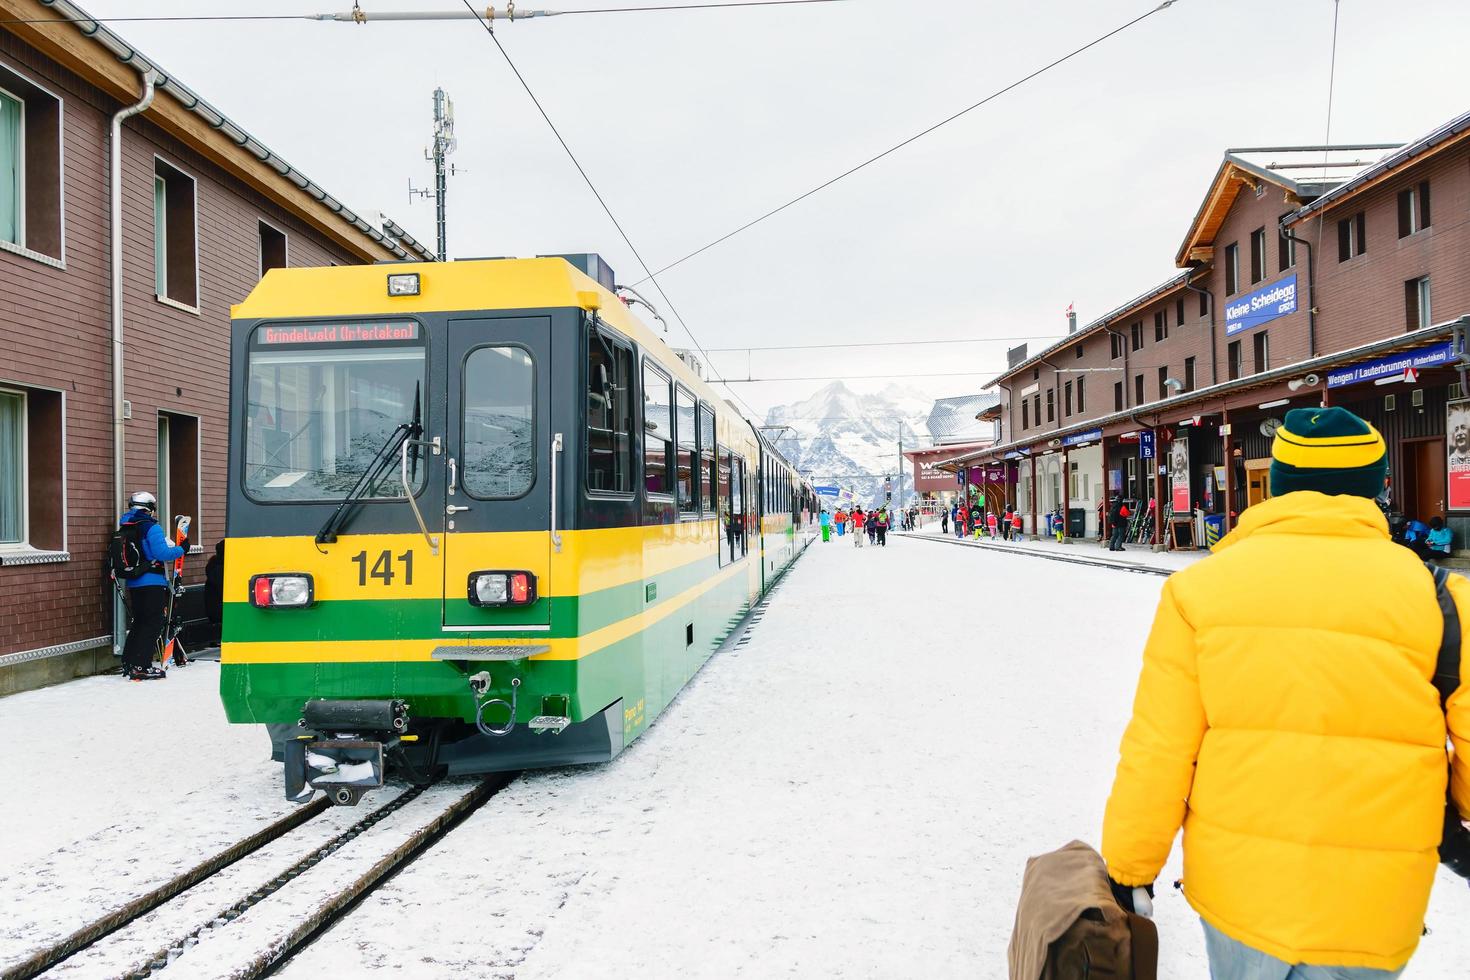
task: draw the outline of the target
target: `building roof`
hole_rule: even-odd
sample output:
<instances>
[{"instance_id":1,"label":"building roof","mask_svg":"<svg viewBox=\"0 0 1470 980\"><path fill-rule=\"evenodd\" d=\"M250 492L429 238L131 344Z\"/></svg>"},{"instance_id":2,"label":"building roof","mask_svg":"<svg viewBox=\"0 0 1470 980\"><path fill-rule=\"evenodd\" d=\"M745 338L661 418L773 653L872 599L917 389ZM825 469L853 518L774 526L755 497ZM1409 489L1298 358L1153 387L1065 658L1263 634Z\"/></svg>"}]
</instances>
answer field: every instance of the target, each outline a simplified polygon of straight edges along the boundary
<instances>
[{"instance_id":1,"label":"building roof","mask_svg":"<svg viewBox=\"0 0 1470 980\"><path fill-rule=\"evenodd\" d=\"M1318 198L1373 164L1377 158L1367 155L1395 147L1399 144L1352 144L1336 146L1245 147L1226 150L1221 163L1176 255L1176 265L1183 267L1192 263L1212 262L1214 238L1240 193L1245 187L1257 192L1269 184L1281 190L1284 202L1293 209Z\"/></svg>"},{"instance_id":2,"label":"building roof","mask_svg":"<svg viewBox=\"0 0 1470 980\"><path fill-rule=\"evenodd\" d=\"M1097 319L1060 339L1038 353L1010 368L984 384L981 390L988 390L1005 379L1037 364L1053 353L1106 327L1111 323L1130 314L1146 304L1183 286L1189 277L1191 271L1187 270L1177 274L1150 290L1132 299Z\"/></svg>"},{"instance_id":3,"label":"building roof","mask_svg":"<svg viewBox=\"0 0 1470 980\"><path fill-rule=\"evenodd\" d=\"M1320 196L1293 215L1289 223L1294 224L1375 186L1397 173L1402 167L1470 139L1470 110L1443 124L1419 139L1398 147L1378 161Z\"/></svg>"},{"instance_id":4,"label":"building roof","mask_svg":"<svg viewBox=\"0 0 1470 980\"><path fill-rule=\"evenodd\" d=\"M408 235L399 239L374 227L157 64L69 0L0 0L0 15L10 22L3 28L112 97L130 105L140 100L143 75L155 72L157 95L143 116L363 260L396 259L430 260L434 257Z\"/></svg>"},{"instance_id":5,"label":"building roof","mask_svg":"<svg viewBox=\"0 0 1470 980\"><path fill-rule=\"evenodd\" d=\"M977 420L977 415L986 409L998 404L1000 399L999 394L973 394L937 399L932 406L926 422L927 431L937 444L975 441L993 435L993 426Z\"/></svg>"}]
</instances>

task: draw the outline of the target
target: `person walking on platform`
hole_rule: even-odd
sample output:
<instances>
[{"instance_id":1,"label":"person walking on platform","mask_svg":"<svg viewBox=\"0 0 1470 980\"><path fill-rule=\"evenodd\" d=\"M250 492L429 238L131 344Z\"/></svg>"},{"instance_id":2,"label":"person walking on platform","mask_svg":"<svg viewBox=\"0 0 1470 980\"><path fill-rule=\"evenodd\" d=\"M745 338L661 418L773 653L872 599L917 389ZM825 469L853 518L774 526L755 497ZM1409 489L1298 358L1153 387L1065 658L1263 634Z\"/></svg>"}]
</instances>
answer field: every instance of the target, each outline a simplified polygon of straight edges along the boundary
<instances>
[{"instance_id":1,"label":"person walking on platform","mask_svg":"<svg viewBox=\"0 0 1470 980\"><path fill-rule=\"evenodd\" d=\"M1111 529L1111 533L1108 550L1116 552L1126 551L1123 544L1129 524L1130 512L1121 495L1116 495L1113 500L1108 512L1108 519Z\"/></svg>"},{"instance_id":2,"label":"person walking on platform","mask_svg":"<svg viewBox=\"0 0 1470 980\"><path fill-rule=\"evenodd\" d=\"M1024 542L1025 538L1022 515L1017 509L1010 514L1011 528L1011 539L1015 542Z\"/></svg>"},{"instance_id":3,"label":"person walking on platform","mask_svg":"<svg viewBox=\"0 0 1470 980\"><path fill-rule=\"evenodd\" d=\"M854 508L852 514L852 518L854 529L854 546L860 548L863 546L863 541L865 534L866 515L862 508Z\"/></svg>"},{"instance_id":4,"label":"person walking on platform","mask_svg":"<svg viewBox=\"0 0 1470 980\"><path fill-rule=\"evenodd\" d=\"M170 544L156 517L157 499L151 492L139 491L131 494L128 511L120 518L115 542L122 541L122 550L133 549L140 562L141 573L124 578L131 618L122 653L123 675L133 681L159 679L166 676L164 671L151 665L166 623L169 585L166 573L168 565L185 554L188 548L187 536L182 546Z\"/></svg>"},{"instance_id":5,"label":"person walking on platform","mask_svg":"<svg viewBox=\"0 0 1470 980\"><path fill-rule=\"evenodd\" d=\"M879 509L875 523L877 543L880 547L886 547L886 536L891 518L890 512L886 507Z\"/></svg>"},{"instance_id":6,"label":"person walking on platform","mask_svg":"<svg viewBox=\"0 0 1470 980\"><path fill-rule=\"evenodd\" d=\"M941 529L942 534L947 535L949 532L949 510L945 509L941 509L940 513Z\"/></svg>"},{"instance_id":7,"label":"person walking on platform","mask_svg":"<svg viewBox=\"0 0 1470 980\"><path fill-rule=\"evenodd\" d=\"M969 514L968 504L960 503L957 507L955 526L955 530L957 537L961 539L965 538L968 532Z\"/></svg>"},{"instance_id":8,"label":"person walking on platform","mask_svg":"<svg viewBox=\"0 0 1470 980\"><path fill-rule=\"evenodd\" d=\"M866 526L868 537L868 543L871 545L876 543L878 526L877 520L879 511L875 509L868 512Z\"/></svg>"},{"instance_id":9,"label":"person walking on platform","mask_svg":"<svg viewBox=\"0 0 1470 980\"><path fill-rule=\"evenodd\" d=\"M834 516L834 521L836 525L838 538L843 537L845 533L845 529L849 515L839 506Z\"/></svg>"},{"instance_id":10,"label":"person walking on platform","mask_svg":"<svg viewBox=\"0 0 1470 980\"><path fill-rule=\"evenodd\" d=\"M1437 865L1470 875L1470 852L1460 820L1470 814L1470 658L1460 657L1461 637L1470 638L1470 581L1452 574L1439 578L1392 540L1376 502L1387 472L1386 442L1375 428L1343 408L1289 410L1273 440L1269 499L1250 507L1210 556L1166 579L1143 657L1143 666L1103 824L1102 850L1116 899L1129 910L1138 910L1184 828L1184 896L1202 918L1211 975L1216 980L1382 980L1399 976L1419 942Z\"/></svg>"},{"instance_id":11,"label":"person walking on platform","mask_svg":"<svg viewBox=\"0 0 1470 980\"><path fill-rule=\"evenodd\" d=\"M824 509L820 512L819 519L822 541L825 543L830 541L831 533L831 515Z\"/></svg>"},{"instance_id":12,"label":"person walking on platform","mask_svg":"<svg viewBox=\"0 0 1470 980\"><path fill-rule=\"evenodd\" d=\"M999 532L999 516L993 509L986 514L986 521L987 533L992 541L998 541L1000 537Z\"/></svg>"}]
</instances>

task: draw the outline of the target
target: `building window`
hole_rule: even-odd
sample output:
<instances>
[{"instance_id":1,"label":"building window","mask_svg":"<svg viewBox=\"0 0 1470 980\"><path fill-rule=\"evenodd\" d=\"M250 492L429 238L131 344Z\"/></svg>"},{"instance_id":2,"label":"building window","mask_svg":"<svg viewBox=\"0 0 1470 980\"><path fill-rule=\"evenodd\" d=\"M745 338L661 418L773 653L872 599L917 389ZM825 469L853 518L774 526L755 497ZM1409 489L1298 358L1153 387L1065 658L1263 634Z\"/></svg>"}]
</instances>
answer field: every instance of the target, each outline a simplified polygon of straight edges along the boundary
<instances>
[{"instance_id":1,"label":"building window","mask_svg":"<svg viewBox=\"0 0 1470 980\"><path fill-rule=\"evenodd\" d=\"M1232 243L1225 248L1225 267L1226 283L1225 290L1227 295L1233 295L1239 289L1239 262L1238 247L1237 243Z\"/></svg>"},{"instance_id":2,"label":"building window","mask_svg":"<svg viewBox=\"0 0 1470 980\"><path fill-rule=\"evenodd\" d=\"M1284 225L1278 224L1278 271L1285 271L1295 266L1296 262L1295 246L1296 241L1286 236ZM1282 216L1283 221L1292 212L1288 212Z\"/></svg>"},{"instance_id":3,"label":"building window","mask_svg":"<svg viewBox=\"0 0 1470 980\"><path fill-rule=\"evenodd\" d=\"M261 220L258 224L259 234L259 273L262 278L269 270L287 267L287 237L285 233Z\"/></svg>"},{"instance_id":4,"label":"building window","mask_svg":"<svg viewBox=\"0 0 1470 980\"><path fill-rule=\"evenodd\" d=\"M1032 416L1035 420L1035 424L1039 426L1042 418L1041 407L1041 397L1039 393L1033 396L1032 403Z\"/></svg>"},{"instance_id":5,"label":"building window","mask_svg":"<svg viewBox=\"0 0 1470 980\"><path fill-rule=\"evenodd\" d=\"M1122 357L1125 352L1125 345L1123 337L1120 334L1109 331L1109 335L1111 343L1111 359L1116 359Z\"/></svg>"},{"instance_id":6,"label":"building window","mask_svg":"<svg viewBox=\"0 0 1470 980\"><path fill-rule=\"evenodd\" d=\"M1167 308L1156 312L1154 315L1154 330L1156 343L1167 339L1168 333Z\"/></svg>"},{"instance_id":7,"label":"building window","mask_svg":"<svg viewBox=\"0 0 1470 980\"><path fill-rule=\"evenodd\" d=\"M1084 356L1084 345L1080 343L1075 346L1075 358L1080 359Z\"/></svg>"},{"instance_id":8,"label":"building window","mask_svg":"<svg viewBox=\"0 0 1470 980\"><path fill-rule=\"evenodd\" d=\"M1198 294L1199 300L1199 317L1206 317L1209 313L1209 295L1203 291Z\"/></svg>"},{"instance_id":9,"label":"building window","mask_svg":"<svg viewBox=\"0 0 1470 980\"><path fill-rule=\"evenodd\" d=\"M1185 359L1184 366L1184 385L1183 392L1190 392L1195 389L1196 381L1196 357L1190 357Z\"/></svg>"},{"instance_id":10,"label":"building window","mask_svg":"<svg viewBox=\"0 0 1470 980\"><path fill-rule=\"evenodd\" d=\"M1263 330L1255 335L1253 339L1253 373L1258 374L1269 370L1269 342L1268 331Z\"/></svg>"},{"instance_id":11,"label":"building window","mask_svg":"<svg viewBox=\"0 0 1470 980\"><path fill-rule=\"evenodd\" d=\"M62 256L61 100L0 65L0 242L57 259Z\"/></svg>"},{"instance_id":12,"label":"building window","mask_svg":"<svg viewBox=\"0 0 1470 980\"><path fill-rule=\"evenodd\" d=\"M1426 276L1406 281L1404 285L1406 316L1406 329L1411 331L1428 327L1432 324L1430 297L1430 278Z\"/></svg>"},{"instance_id":13,"label":"building window","mask_svg":"<svg viewBox=\"0 0 1470 980\"><path fill-rule=\"evenodd\" d=\"M1429 197L1429 183L1425 181L1398 193L1398 237L1403 238L1418 232L1430 225Z\"/></svg>"},{"instance_id":14,"label":"building window","mask_svg":"<svg viewBox=\"0 0 1470 980\"><path fill-rule=\"evenodd\" d=\"M1046 417L1048 422L1055 421L1055 388L1048 388L1046 392Z\"/></svg>"},{"instance_id":15,"label":"building window","mask_svg":"<svg viewBox=\"0 0 1470 980\"><path fill-rule=\"evenodd\" d=\"M1130 325L1131 347L1133 351L1141 350L1144 345L1143 325L1142 321L1136 321Z\"/></svg>"},{"instance_id":16,"label":"building window","mask_svg":"<svg viewBox=\"0 0 1470 980\"><path fill-rule=\"evenodd\" d=\"M1181 297L1176 302L1176 325L1182 327L1185 319L1185 300Z\"/></svg>"},{"instance_id":17,"label":"building window","mask_svg":"<svg viewBox=\"0 0 1470 980\"><path fill-rule=\"evenodd\" d=\"M676 493L679 511L698 514L699 503L695 486L695 468L698 449L698 440L696 424L696 403L693 395L682 387L675 385L676 472Z\"/></svg>"},{"instance_id":18,"label":"building window","mask_svg":"<svg viewBox=\"0 0 1470 980\"><path fill-rule=\"evenodd\" d=\"M1257 283L1265 278L1266 258L1266 233L1263 227L1252 232L1250 240L1251 270L1251 283Z\"/></svg>"},{"instance_id":19,"label":"building window","mask_svg":"<svg viewBox=\"0 0 1470 980\"><path fill-rule=\"evenodd\" d=\"M1115 411L1120 411L1125 408L1124 399L1124 383L1120 381L1115 383L1114 387L1115 403Z\"/></svg>"},{"instance_id":20,"label":"building window","mask_svg":"<svg viewBox=\"0 0 1470 980\"><path fill-rule=\"evenodd\" d=\"M195 309L198 304L197 251L197 233L194 179L159 159L155 159L154 188L155 278L157 297Z\"/></svg>"},{"instance_id":21,"label":"building window","mask_svg":"<svg viewBox=\"0 0 1470 980\"><path fill-rule=\"evenodd\" d=\"M1039 367L1033 367L1033 380L1039 380Z\"/></svg>"},{"instance_id":22,"label":"building window","mask_svg":"<svg viewBox=\"0 0 1470 980\"><path fill-rule=\"evenodd\" d=\"M1029 413L1029 403L1027 399L1022 398L1021 403L1021 430L1024 431L1030 428Z\"/></svg>"},{"instance_id":23,"label":"building window","mask_svg":"<svg viewBox=\"0 0 1470 980\"><path fill-rule=\"evenodd\" d=\"M593 492L628 494L633 492L632 455L633 411L632 391L633 355L629 346L609 340L595 322L589 326L586 389L586 489Z\"/></svg>"},{"instance_id":24,"label":"building window","mask_svg":"<svg viewBox=\"0 0 1470 980\"><path fill-rule=\"evenodd\" d=\"M1238 340L1230 343L1227 350L1228 376L1230 380L1235 380L1241 377L1243 373L1242 342Z\"/></svg>"},{"instance_id":25,"label":"building window","mask_svg":"<svg viewBox=\"0 0 1470 980\"><path fill-rule=\"evenodd\" d=\"M1157 374L1159 398L1161 400L1168 398L1170 393L1167 383L1168 377L1168 371L1167 366L1160 366L1157 370Z\"/></svg>"},{"instance_id":26,"label":"building window","mask_svg":"<svg viewBox=\"0 0 1470 980\"><path fill-rule=\"evenodd\" d=\"M1073 384L1070 380L1064 383L1064 416L1070 416L1073 411L1072 404Z\"/></svg>"},{"instance_id":27,"label":"building window","mask_svg":"<svg viewBox=\"0 0 1470 980\"><path fill-rule=\"evenodd\" d=\"M674 491L669 466L673 453L674 430L671 414L671 383L669 377L646 360L643 372L643 406L644 478L646 491L650 494L667 495Z\"/></svg>"},{"instance_id":28,"label":"building window","mask_svg":"<svg viewBox=\"0 0 1470 980\"><path fill-rule=\"evenodd\" d=\"M189 514L192 520L190 535L193 541L201 541L199 512L200 496L199 471L199 421L197 417L160 411L158 421L157 454L157 476L158 518L171 538L176 517Z\"/></svg>"},{"instance_id":29,"label":"building window","mask_svg":"<svg viewBox=\"0 0 1470 980\"><path fill-rule=\"evenodd\" d=\"M65 516L63 396L58 391L0 385L0 551L30 548L59 552L65 548Z\"/></svg>"},{"instance_id":30,"label":"building window","mask_svg":"<svg viewBox=\"0 0 1470 980\"><path fill-rule=\"evenodd\" d=\"M1141 405L1145 403L1144 384L1144 377L1141 373L1135 376L1135 405Z\"/></svg>"},{"instance_id":31,"label":"building window","mask_svg":"<svg viewBox=\"0 0 1470 980\"><path fill-rule=\"evenodd\" d=\"M1366 222L1365 213L1360 211L1354 215L1338 221L1339 262L1343 262L1366 252Z\"/></svg>"},{"instance_id":32,"label":"building window","mask_svg":"<svg viewBox=\"0 0 1470 980\"><path fill-rule=\"evenodd\" d=\"M1085 412L1085 376L1079 376L1076 381L1076 407L1079 414Z\"/></svg>"}]
</instances>

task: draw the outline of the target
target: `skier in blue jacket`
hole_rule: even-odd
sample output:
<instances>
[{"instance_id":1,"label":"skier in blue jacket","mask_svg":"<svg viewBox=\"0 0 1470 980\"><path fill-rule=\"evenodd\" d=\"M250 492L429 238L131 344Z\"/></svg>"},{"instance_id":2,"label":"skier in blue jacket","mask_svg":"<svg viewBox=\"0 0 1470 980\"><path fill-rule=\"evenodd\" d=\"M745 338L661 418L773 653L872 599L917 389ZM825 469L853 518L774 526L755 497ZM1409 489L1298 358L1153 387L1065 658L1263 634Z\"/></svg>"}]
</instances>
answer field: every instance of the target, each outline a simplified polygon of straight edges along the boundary
<instances>
[{"instance_id":1,"label":"skier in blue jacket","mask_svg":"<svg viewBox=\"0 0 1470 980\"><path fill-rule=\"evenodd\" d=\"M151 492L137 491L129 499L129 510L120 518L119 527L136 523L143 524L140 546L142 556L152 566L140 576L125 581L131 613L131 624L123 647L122 660L125 677L136 681L163 678L165 672L152 666L153 655L165 626L169 585L167 575L168 566L186 553L188 546L187 536L182 546L171 544L156 517L157 499Z\"/></svg>"}]
</instances>

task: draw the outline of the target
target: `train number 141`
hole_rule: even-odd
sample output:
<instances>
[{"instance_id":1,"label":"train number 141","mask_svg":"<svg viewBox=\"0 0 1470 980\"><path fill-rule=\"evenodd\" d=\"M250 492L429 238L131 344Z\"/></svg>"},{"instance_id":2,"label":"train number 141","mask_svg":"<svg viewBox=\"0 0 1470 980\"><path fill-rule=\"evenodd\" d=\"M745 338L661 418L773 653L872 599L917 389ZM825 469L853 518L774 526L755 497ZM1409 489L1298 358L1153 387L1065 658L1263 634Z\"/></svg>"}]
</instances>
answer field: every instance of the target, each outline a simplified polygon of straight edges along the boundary
<instances>
[{"instance_id":1,"label":"train number 141","mask_svg":"<svg viewBox=\"0 0 1470 980\"><path fill-rule=\"evenodd\" d=\"M380 552L369 568L370 554L365 550L352 557L352 561L358 565L359 587L366 587L369 578L380 580L384 586L392 584L395 578L395 559L390 550L386 549ZM396 563L402 566L404 585L413 585L413 552L410 550L396 556Z\"/></svg>"}]
</instances>

